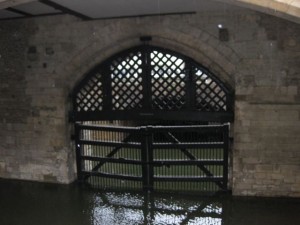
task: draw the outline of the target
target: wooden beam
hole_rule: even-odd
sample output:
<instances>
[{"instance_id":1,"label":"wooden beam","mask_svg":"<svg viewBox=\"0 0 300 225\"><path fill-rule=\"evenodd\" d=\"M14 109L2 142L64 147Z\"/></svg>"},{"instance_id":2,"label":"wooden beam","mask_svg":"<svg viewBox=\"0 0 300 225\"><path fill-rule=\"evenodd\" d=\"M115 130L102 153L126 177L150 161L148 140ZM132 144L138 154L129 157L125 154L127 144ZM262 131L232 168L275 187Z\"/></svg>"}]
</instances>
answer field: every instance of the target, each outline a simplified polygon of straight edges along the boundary
<instances>
[{"instance_id":1,"label":"wooden beam","mask_svg":"<svg viewBox=\"0 0 300 225\"><path fill-rule=\"evenodd\" d=\"M38 1L44 4L54 8L63 12L80 18L84 20L89 20L93 19L85 15L68 8L57 3L50 0L40 0Z\"/></svg>"},{"instance_id":2,"label":"wooden beam","mask_svg":"<svg viewBox=\"0 0 300 225\"><path fill-rule=\"evenodd\" d=\"M34 0L0 0L0 9L3 9L16 6L17 5L23 4L25 3L34 2Z\"/></svg>"},{"instance_id":3,"label":"wooden beam","mask_svg":"<svg viewBox=\"0 0 300 225\"><path fill-rule=\"evenodd\" d=\"M23 16L30 17L34 16L33 15L29 13L23 11L10 7L8 8L5 9L5 10L19 14Z\"/></svg>"}]
</instances>

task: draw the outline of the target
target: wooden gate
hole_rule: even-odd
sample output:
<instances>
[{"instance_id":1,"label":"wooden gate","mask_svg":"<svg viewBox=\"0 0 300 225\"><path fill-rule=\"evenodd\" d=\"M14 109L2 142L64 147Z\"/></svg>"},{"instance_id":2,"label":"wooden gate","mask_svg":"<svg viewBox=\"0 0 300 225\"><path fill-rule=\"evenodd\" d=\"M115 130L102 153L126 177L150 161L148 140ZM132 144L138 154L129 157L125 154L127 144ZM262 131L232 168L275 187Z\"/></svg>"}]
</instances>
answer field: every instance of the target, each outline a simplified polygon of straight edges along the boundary
<instances>
[{"instance_id":1,"label":"wooden gate","mask_svg":"<svg viewBox=\"0 0 300 225\"><path fill-rule=\"evenodd\" d=\"M125 127L90 125L80 123L76 123L75 127L76 133L76 147L78 179L95 187L106 189L135 189L189 192L214 192L227 190L228 176L228 125L208 125L204 126L200 125L186 126L157 126Z\"/></svg>"},{"instance_id":2,"label":"wooden gate","mask_svg":"<svg viewBox=\"0 0 300 225\"><path fill-rule=\"evenodd\" d=\"M104 188L122 188L151 190L156 189L186 191L212 191L227 190L228 158L228 126L157 126L121 127L90 125L95 121L111 121L115 120L130 121L136 121L138 125L143 121L177 121L179 125L183 121L208 124L215 121L219 124L233 121L233 90L210 71L192 59L177 52L156 46L144 44L118 53L99 64L89 71L73 90L73 109L70 118L75 122L76 138L77 168L79 180Z\"/></svg>"}]
</instances>

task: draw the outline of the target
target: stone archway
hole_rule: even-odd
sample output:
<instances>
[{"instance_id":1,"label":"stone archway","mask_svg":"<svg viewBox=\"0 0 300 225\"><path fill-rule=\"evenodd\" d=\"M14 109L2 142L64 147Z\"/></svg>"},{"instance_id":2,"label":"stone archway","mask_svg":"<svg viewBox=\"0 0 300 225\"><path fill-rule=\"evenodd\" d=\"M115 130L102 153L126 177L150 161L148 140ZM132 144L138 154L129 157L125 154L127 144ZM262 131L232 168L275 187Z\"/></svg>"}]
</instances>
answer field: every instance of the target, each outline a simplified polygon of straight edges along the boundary
<instances>
[{"instance_id":1,"label":"stone archway","mask_svg":"<svg viewBox=\"0 0 300 225\"><path fill-rule=\"evenodd\" d=\"M170 50L158 47L146 45L142 45L124 51L115 55L93 68L75 88L73 93L74 121L111 120L126 120L162 119L183 120L187 119L197 121L212 121L227 122L233 120L233 93L231 89L223 83L212 73L204 67L190 58Z\"/></svg>"},{"instance_id":2,"label":"stone archway","mask_svg":"<svg viewBox=\"0 0 300 225\"><path fill-rule=\"evenodd\" d=\"M120 52L97 65L87 73L74 89L73 94L73 119L75 123L75 132L78 179L100 187L109 178L117 181L106 185L111 185L115 188L124 188L142 187L146 190L151 190L156 187L160 187L158 182L181 182L180 187L187 191L188 182L197 184L200 191L228 191L228 144L229 140L228 125L206 125L197 126L196 123L221 123L233 121L233 91L215 75L206 68L192 59L177 52L165 48L144 44ZM102 122L107 120L130 121L161 121L192 122L193 125L179 126L149 126L123 127L121 123L116 126L103 126ZM154 169L165 164L174 169L163 170L164 176L161 176L162 169ZM119 180L129 180L136 183L128 183L120 184ZM184 176L178 175L179 170ZM160 152L165 152L163 157ZM187 164L190 169L186 169Z\"/></svg>"}]
</instances>

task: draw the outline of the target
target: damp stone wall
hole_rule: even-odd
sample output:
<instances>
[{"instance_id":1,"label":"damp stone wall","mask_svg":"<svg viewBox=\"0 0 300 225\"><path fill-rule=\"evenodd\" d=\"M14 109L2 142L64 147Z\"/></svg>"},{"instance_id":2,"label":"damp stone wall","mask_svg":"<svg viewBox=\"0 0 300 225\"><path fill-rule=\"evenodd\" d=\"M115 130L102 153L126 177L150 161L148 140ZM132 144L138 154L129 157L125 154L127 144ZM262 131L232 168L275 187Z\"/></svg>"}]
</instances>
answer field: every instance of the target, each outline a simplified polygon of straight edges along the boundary
<instances>
[{"instance_id":1,"label":"damp stone wall","mask_svg":"<svg viewBox=\"0 0 300 225\"><path fill-rule=\"evenodd\" d=\"M69 119L69 113L72 109L71 94L73 88L92 67L118 52L140 44L139 36L152 36L151 44L179 52L192 58L210 70L235 91L235 121L230 125L233 141L230 157L230 185L234 195L255 196L281 196L300 197L300 117L300 73L300 25L295 23L249 10L241 9L237 10L226 8L226 10L193 14L82 21L81 19L67 15L0 21L0 178L30 180L42 182L70 183L76 179L74 143L71 137L73 133L73 125Z\"/></svg>"}]
</instances>

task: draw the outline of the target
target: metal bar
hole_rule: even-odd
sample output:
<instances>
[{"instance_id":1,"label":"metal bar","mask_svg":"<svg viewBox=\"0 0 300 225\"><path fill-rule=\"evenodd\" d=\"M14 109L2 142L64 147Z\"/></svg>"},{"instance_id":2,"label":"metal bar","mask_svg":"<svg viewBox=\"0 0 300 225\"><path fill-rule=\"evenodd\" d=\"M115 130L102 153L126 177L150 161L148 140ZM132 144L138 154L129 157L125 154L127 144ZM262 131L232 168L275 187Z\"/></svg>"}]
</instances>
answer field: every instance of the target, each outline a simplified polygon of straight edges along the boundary
<instances>
[{"instance_id":1,"label":"metal bar","mask_svg":"<svg viewBox=\"0 0 300 225\"><path fill-rule=\"evenodd\" d=\"M154 160L151 164L155 166L162 166L179 165L224 165L224 161L222 160L187 160Z\"/></svg>"},{"instance_id":2,"label":"metal bar","mask_svg":"<svg viewBox=\"0 0 300 225\"><path fill-rule=\"evenodd\" d=\"M142 177L134 176L125 175L115 174L110 174L101 172L89 171L82 171L82 174L85 176L95 176L108 178L112 178L119 179L138 181L142 181Z\"/></svg>"},{"instance_id":3,"label":"metal bar","mask_svg":"<svg viewBox=\"0 0 300 225\"><path fill-rule=\"evenodd\" d=\"M139 15L125 16L121 16L105 17L96 18L93 20L102 20L119 19L136 18L151 17L155 17L159 16L159 17L163 16L178 15L187 15L196 14L196 12L192 11L188 12L175 12L165 13L153 14Z\"/></svg>"},{"instance_id":4,"label":"metal bar","mask_svg":"<svg viewBox=\"0 0 300 225\"><path fill-rule=\"evenodd\" d=\"M143 162L148 162L148 142L146 133L146 129L147 128L143 127L141 129L141 134L143 135L141 145L141 158ZM147 163L143 163L142 165L142 169L143 185L143 189L144 191L148 191L149 178L148 177L148 167Z\"/></svg>"},{"instance_id":5,"label":"metal bar","mask_svg":"<svg viewBox=\"0 0 300 225\"><path fill-rule=\"evenodd\" d=\"M116 142L100 141L96 141L82 140L78 140L78 143L81 144L86 145L107 146L122 148L123 147L128 147L139 148L140 146L140 144L138 143L130 143Z\"/></svg>"},{"instance_id":6,"label":"metal bar","mask_svg":"<svg viewBox=\"0 0 300 225\"><path fill-rule=\"evenodd\" d=\"M5 10L20 14L20 15L28 17L32 17L35 16L31 14L23 11L21 10L16 9L11 7L7 8Z\"/></svg>"},{"instance_id":7,"label":"metal bar","mask_svg":"<svg viewBox=\"0 0 300 225\"><path fill-rule=\"evenodd\" d=\"M102 126L96 125L86 125L77 123L77 126L81 128L80 129L96 130L105 131L122 132L135 132L139 131L140 128L138 127L128 127L116 126L100 125Z\"/></svg>"},{"instance_id":8,"label":"metal bar","mask_svg":"<svg viewBox=\"0 0 300 225\"><path fill-rule=\"evenodd\" d=\"M53 16L64 15L64 13L45 13L47 14L42 14L30 16L31 17L38 18L47 17L45 16L49 17L47 16ZM29 16L16 16L18 17L5 18L1 18L0 21L6 21L10 20L8 21L15 20L20 20L24 19L29 18ZM6 10L5 8L4 10Z\"/></svg>"},{"instance_id":9,"label":"metal bar","mask_svg":"<svg viewBox=\"0 0 300 225\"><path fill-rule=\"evenodd\" d=\"M150 126L148 126L146 131L147 141L148 160L148 190L153 190L154 186L154 168L152 162L153 164L153 149L154 151L153 142L153 134L152 127Z\"/></svg>"},{"instance_id":10,"label":"metal bar","mask_svg":"<svg viewBox=\"0 0 300 225\"><path fill-rule=\"evenodd\" d=\"M186 95L186 100L187 104L186 105L189 110L193 110L195 107L195 101L196 103L195 94L196 92L194 79L193 74L193 67L189 60L186 64L186 89L185 89L187 94Z\"/></svg>"},{"instance_id":11,"label":"metal bar","mask_svg":"<svg viewBox=\"0 0 300 225\"><path fill-rule=\"evenodd\" d=\"M103 98L104 110L108 111L113 109L113 105L112 100L113 102L112 84L112 78L110 66L108 63L104 63L103 66L103 71L104 75L102 79L103 89L103 94L105 97Z\"/></svg>"},{"instance_id":12,"label":"metal bar","mask_svg":"<svg viewBox=\"0 0 300 225\"><path fill-rule=\"evenodd\" d=\"M59 10L63 12L80 18L84 20L90 20L93 19L89 17L73 10L71 10L71 9L61 5L53 1L49 0L39 0L39 2L40 2L54 8Z\"/></svg>"},{"instance_id":13,"label":"metal bar","mask_svg":"<svg viewBox=\"0 0 300 225\"><path fill-rule=\"evenodd\" d=\"M151 111L152 107L151 90L151 64L150 57L151 59L149 48L147 47L147 43L144 43L143 47L142 45L142 66L142 75L143 99L143 108L145 112Z\"/></svg>"},{"instance_id":14,"label":"metal bar","mask_svg":"<svg viewBox=\"0 0 300 225\"><path fill-rule=\"evenodd\" d=\"M155 179L153 180L158 181L166 181L170 182L175 181L182 181L197 182L201 181L203 182L208 181L215 182L219 182L223 181L223 177L222 176L210 177L189 176L157 176L153 178Z\"/></svg>"},{"instance_id":15,"label":"metal bar","mask_svg":"<svg viewBox=\"0 0 300 225\"><path fill-rule=\"evenodd\" d=\"M203 165L197 165L197 167L205 173L209 178L213 178L213 174ZM197 158L192 154L188 151L186 149L182 148L183 149L180 149L184 154L192 160L196 160ZM170 133L168 131L167 136L168 137L172 139L170 140L172 140L176 143L180 143L180 141ZM223 184L221 182L217 181L216 180L216 184L221 188L223 188Z\"/></svg>"},{"instance_id":16,"label":"metal bar","mask_svg":"<svg viewBox=\"0 0 300 225\"><path fill-rule=\"evenodd\" d=\"M88 112L80 111L81 112L76 111L74 114L74 119L77 121L88 121L111 120L164 120L187 121L196 121L219 122L232 122L234 119L234 114L231 112L213 112L189 111L185 110L175 111L156 111L152 110L148 111L142 111L139 109L135 110L130 110L126 111L118 110L89 111Z\"/></svg>"},{"instance_id":17,"label":"metal bar","mask_svg":"<svg viewBox=\"0 0 300 225\"><path fill-rule=\"evenodd\" d=\"M223 142L205 143L200 143L194 142L196 143L164 143L156 144L158 143L153 143L153 146L156 148L162 148L164 149L168 147L169 148L203 148L208 149L223 148L224 144ZM168 133L170 133L169 131Z\"/></svg>"},{"instance_id":18,"label":"metal bar","mask_svg":"<svg viewBox=\"0 0 300 225\"><path fill-rule=\"evenodd\" d=\"M207 132L207 130L216 131L216 130L221 132L223 127L222 125L181 125L179 126L153 126L152 128L155 132L155 130L162 131L166 131L170 130L175 131L182 131L183 129L187 129L189 131L201 131L198 129L205 129Z\"/></svg>"},{"instance_id":19,"label":"metal bar","mask_svg":"<svg viewBox=\"0 0 300 225\"><path fill-rule=\"evenodd\" d=\"M223 189L225 190L229 189L227 188L228 182L228 160L229 142L229 125L224 125L223 128L223 135L224 145L223 149L224 149L223 157L224 161L223 172Z\"/></svg>"},{"instance_id":20,"label":"metal bar","mask_svg":"<svg viewBox=\"0 0 300 225\"><path fill-rule=\"evenodd\" d=\"M114 163L131 164L137 164L139 165L144 163L143 161L131 160L123 158L110 158L104 157L88 156L84 156L80 157L84 160L99 161L101 161L101 163L108 163L106 162Z\"/></svg>"},{"instance_id":21,"label":"metal bar","mask_svg":"<svg viewBox=\"0 0 300 225\"><path fill-rule=\"evenodd\" d=\"M80 137L80 127L79 129L78 124L75 124L75 138L76 154L76 161L77 173L78 181L83 181L82 166L82 153L81 146L78 142Z\"/></svg>"}]
</instances>

